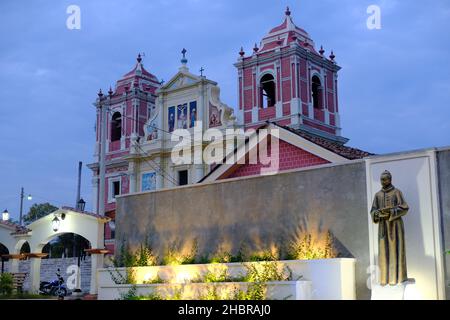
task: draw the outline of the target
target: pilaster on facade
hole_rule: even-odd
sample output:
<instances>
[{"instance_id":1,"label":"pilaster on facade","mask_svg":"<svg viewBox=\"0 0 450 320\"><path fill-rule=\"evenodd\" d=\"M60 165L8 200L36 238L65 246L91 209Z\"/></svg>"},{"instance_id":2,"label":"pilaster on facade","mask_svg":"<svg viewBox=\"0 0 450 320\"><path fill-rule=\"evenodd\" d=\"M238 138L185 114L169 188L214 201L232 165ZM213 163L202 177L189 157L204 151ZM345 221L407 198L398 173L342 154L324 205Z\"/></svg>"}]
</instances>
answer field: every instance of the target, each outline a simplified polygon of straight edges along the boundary
<instances>
[{"instance_id":1,"label":"pilaster on facade","mask_svg":"<svg viewBox=\"0 0 450 320\"><path fill-rule=\"evenodd\" d=\"M283 105L282 101L277 101L279 102L276 102L275 106L276 114L276 118L281 118L283 115Z\"/></svg>"},{"instance_id":2,"label":"pilaster on facade","mask_svg":"<svg viewBox=\"0 0 450 320\"><path fill-rule=\"evenodd\" d=\"M253 107L251 111L252 112L251 114L252 118L251 122L254 123L259 121L259 108L257 107Z\"/></svg>"}]
</instances>

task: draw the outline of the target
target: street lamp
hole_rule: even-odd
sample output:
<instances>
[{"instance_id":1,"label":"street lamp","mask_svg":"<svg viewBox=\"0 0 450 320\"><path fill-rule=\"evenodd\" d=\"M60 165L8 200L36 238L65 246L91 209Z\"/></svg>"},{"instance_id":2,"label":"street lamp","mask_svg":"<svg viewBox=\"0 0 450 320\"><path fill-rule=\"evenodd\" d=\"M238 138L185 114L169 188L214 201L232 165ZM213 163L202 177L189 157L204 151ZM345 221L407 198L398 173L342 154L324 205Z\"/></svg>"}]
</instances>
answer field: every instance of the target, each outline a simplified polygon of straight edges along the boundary
<instances>
[{"instance_id":1,"label":"street lamp","mask_svg":"<svg viewBox=\"0 0 450 320\"><path fill-rule=\"evenodd\" d=\"M9 219L9 213L6 208L2 214L2 220L4 221L8 221Z\"/></svg>"},{"instance_id":2,"label":"street lamp","mask_svg":"<svg viewBox=\"0 0 450 320\"><path fill-rule=\"evenodd\" d=\"M84 211L86 202L81 198L80 199L77 204L77 209L83 212Z\"/></svg>"}]
</instances>

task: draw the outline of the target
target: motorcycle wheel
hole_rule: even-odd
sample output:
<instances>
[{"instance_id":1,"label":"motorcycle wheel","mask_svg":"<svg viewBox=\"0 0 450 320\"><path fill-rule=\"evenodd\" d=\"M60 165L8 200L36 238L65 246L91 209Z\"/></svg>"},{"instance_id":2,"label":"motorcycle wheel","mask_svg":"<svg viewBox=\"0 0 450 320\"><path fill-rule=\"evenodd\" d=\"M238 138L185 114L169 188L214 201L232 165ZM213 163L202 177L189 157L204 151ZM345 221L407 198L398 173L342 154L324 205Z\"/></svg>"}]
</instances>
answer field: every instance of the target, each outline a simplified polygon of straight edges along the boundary
<instances>
[{"instance_id":1,"label":"motorcycle wheel","mask_svg":"<svg viewBox=\"0 0 450 320\"><path fill-rule=\"evenodd\" d=\"M56 297L62 296L66 296L67 294L67 290L65 288L61 287L62 288L55 288L52 293L53 296L58 296Z\"/></svg>"}]
</instances>

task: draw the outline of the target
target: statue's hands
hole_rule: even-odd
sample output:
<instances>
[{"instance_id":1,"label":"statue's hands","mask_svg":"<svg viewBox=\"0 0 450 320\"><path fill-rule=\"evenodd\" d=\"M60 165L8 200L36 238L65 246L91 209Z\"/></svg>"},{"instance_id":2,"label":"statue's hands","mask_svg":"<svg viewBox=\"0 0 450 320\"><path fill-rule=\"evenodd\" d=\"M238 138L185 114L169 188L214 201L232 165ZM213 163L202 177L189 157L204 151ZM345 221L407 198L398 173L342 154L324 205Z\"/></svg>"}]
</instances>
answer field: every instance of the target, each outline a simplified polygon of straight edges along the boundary
<instances>
[{"instance_id":1,"label":"statue's hands","mask_svg":"<svg viewBox=\"0 0 450 320\"><path fill-rule=\"evenodd\" d=\"M377 211L379 211L379 215L377 215L381 218L385 219L389 218L391 214L390 209L391 208L385 208L383 209Z\"/></svg>"}]
</instances>

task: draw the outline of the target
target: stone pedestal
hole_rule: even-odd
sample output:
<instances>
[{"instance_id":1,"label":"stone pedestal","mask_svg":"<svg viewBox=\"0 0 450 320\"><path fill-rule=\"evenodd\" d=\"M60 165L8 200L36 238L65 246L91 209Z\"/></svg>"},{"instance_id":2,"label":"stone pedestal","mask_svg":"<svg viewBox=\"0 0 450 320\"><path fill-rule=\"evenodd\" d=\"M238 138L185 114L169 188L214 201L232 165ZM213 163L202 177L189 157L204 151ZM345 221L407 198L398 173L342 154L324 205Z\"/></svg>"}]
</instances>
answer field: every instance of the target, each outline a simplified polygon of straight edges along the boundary
<instances>
[{"instance_id":1,"label":"stone pedestal","mask_svg":"<svg viewBox=\"0 0 450 320\"><path fill-rule=\"evenodd\" d=\"M417 289L414 279L409 279L401 284L393 285L388 285L382 286L378 284L372 284L371 300L409 300L420 299L416 293Z\"/></svg>"}]
</instances>

